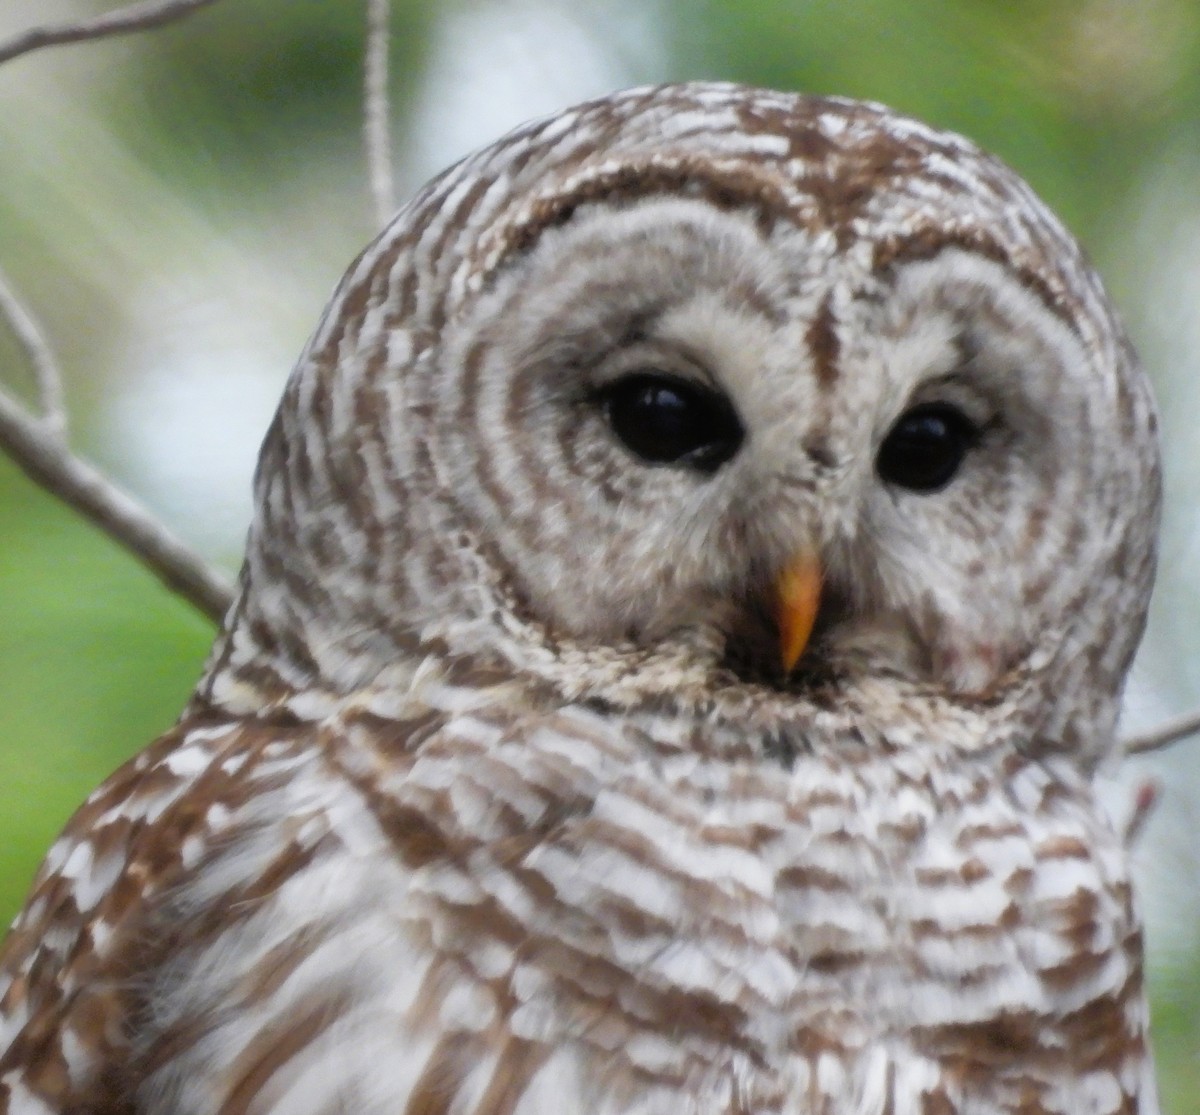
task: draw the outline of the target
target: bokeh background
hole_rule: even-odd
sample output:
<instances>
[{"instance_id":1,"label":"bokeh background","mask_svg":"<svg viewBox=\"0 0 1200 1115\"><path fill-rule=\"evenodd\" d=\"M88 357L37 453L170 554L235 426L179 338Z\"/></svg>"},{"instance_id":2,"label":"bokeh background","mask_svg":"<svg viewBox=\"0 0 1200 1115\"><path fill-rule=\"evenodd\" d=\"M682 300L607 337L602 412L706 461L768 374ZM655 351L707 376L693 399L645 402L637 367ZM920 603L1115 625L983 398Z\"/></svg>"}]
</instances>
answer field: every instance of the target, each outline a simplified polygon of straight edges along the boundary
<instances>
[{"instance_id":1,"label":"bokeh background","mask_svg":"<svg viewBox=\"0 0 1200 1115\"><path fill-rule=\"evenodd\" d=\"M171 29L37 52L0 67L0 264L40 317L64 366L76 444L215 562L234 572L250 511L249 482L256 450L286 375L341 271L374 232L362 153L360 99L364 5L352 0L222 0ZM1066 220L1100 266L1140 348L1162 404L1168 481L1160 586L1127 701L1126 728L1136 731L1200 703L1200 147L1200 4L1192 0L464 0L394 2L392 27L393 142L399 199L440 168L524 119L620 86L701 76L876 99L969 135L1013 164ZM45 847L91 786L173 720L198 672L213 630L128 558L0 459L0 922L14 914ZM1147 916L1154 1019L1166 1110L1184 1115L1200 1095L1200 740L1116 770L1110 794L1122 812L1145 777L1161 779L1164 800L1137 848L1138 881ZM95 14L107 5L71 0L2 0L0 40L36 23ZM30 384L13 339L0 328L0 380L28 398Z\"/></svg>"}]
</instances>

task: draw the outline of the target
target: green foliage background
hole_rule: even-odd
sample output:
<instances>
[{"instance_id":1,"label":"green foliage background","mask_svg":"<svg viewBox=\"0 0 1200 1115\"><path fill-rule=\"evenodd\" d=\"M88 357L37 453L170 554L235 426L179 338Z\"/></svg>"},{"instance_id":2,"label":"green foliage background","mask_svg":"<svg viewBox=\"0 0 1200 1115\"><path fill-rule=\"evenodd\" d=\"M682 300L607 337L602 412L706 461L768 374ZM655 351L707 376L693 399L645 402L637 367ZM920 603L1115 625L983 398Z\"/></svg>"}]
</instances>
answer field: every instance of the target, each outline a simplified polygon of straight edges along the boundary
<instances>
[{"instance_id":1,"label":"green foliage background","mask_svg":"<svg viewBox=\"0 0 1200 1115\"><path fill-rule=\"evenodd\" d=\"M238 556L228 541L214 541L125 456L102 403L125 389L121 341L134 322L126 291L163 285L166 328L174 328L172 283L189 251L162 205L150 206L124 183L143 179L201 222L189 232L201 254L207 230L241 229L243 253L278 252L277 272L310 276L293 288L282 328L297 353L328 289L372 232L360 151L361 5L311 0L226 0L172 28L128 40L39 52L0 68L0 262L43 318L66 368L76 441L232 571ZM968 134L1022 172L1088 246L1125 311L1163 401L1170 472L1162 586L1148 653L1158 689L1181 708L1200 699L1195 554L1197 368L1172 347L1200 287L1163 276L1160 249L1200 222L1200 6L1189 0L712 0L654 6L563 2L555 7L611 51L628 84L702 76L876 99ZM40 857L74 807L100 779L173 720L200 668L212 630L123 554L0 460L0 919L16 910ZM540 20L538 5L512 3L395 3L393 61L397 157L402 182L420 97L446 55L445 28L485 8L524 36ZM1155 967L1155 1029L1168 1111L1187 1112L1200 1092L1200 964L1191 953ZM0 38L48 17L99 11L104 5L14 0L0 11ZM20 387L23 372L12 338L0 334L0 377ZM1153 291L1190 291L1168 320ZM654 47L642 50L629 28L636 7ZM261 286L240 294L245 315L260 313ZM553 56L553 41L531 46L524 57ZM1179 885L1200 887L1199 872Z\"/></svg>"}]
</instances>

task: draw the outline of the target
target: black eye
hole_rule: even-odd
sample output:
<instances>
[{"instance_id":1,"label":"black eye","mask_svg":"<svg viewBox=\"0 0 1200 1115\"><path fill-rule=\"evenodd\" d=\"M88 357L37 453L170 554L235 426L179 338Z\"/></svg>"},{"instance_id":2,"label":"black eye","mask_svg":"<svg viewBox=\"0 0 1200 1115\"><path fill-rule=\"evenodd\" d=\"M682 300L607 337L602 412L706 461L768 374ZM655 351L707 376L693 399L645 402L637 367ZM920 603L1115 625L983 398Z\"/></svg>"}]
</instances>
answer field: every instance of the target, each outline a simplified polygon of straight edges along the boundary
<instances>
[{"instance_id":1,"label":"black eye","mask_svg":"<svg viewBox=\"0 0 1200 1115\"><path fill-rule=\"evenodd\" d=\"M651 464L685 464L704 472L712 472L735 455L745 434L729 401L719 393L678 378L660 373L643 372L625 376L605 388L602 393L608 419L618 438L638 457Z\"/></svg>"},{"instance_id":2,"label":"black eye","mask_svg":"<svg viewBox=\"0 0 1200 1115\"><path fill-rule=\"evenodd\" d=\"M936 491L948 484L958 470L966 454L977 439L977 430L968 418L953 406L943 403L932 403L915 407L900 417L883 442L878 455L876 465L879 476L889 483L917 492L927 493Z\"/></svg>"}]
</instances>

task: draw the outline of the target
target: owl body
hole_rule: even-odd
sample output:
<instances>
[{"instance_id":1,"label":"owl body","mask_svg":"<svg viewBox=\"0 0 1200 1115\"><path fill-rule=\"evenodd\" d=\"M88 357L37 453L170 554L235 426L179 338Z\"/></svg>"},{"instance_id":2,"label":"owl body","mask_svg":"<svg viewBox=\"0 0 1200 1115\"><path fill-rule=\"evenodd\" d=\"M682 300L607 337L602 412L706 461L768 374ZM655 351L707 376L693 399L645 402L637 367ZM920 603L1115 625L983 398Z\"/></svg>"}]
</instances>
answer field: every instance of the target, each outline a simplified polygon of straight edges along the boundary
<instances>
[{"instance_id":1,"label":"owl body","mask_svg":"<svg viewBox=\"0 0 1200 1115\"><path fill-rule=\"evenodd\" d=\"M1152 582L1158 491L1153 402L1101 288L1071 238L1009 170L965 142L874 106L701 83L620 93L520 129L430 184L350 269L292 378L259 460L254 523L237 599L180 725L94 793L51 853L0 960L0 1109L15 1112L720 1112L1155 1114L1139 934L1123 844L1093 793Z\"/></svg>"},{"instance_id":2,"label":"owl body","mask_svg":"<svg viewBox=\"0 0 1200 1115\"><path fill-rule=\"evenodd\" d=\"M952 741L916 737L866 746L843 716L830 716L822 754L787 736L764 764L764 744L719 721L686 729L658 715L619 725L579 703L539 709L536 696L513 684L455 686L433 669L407 693L365 691L308 725L215 723L180 733L160 754L146 753L88 804L90 843L71 842L50 853L70 885L44 886L15 929L34 971L67 895L91 897L92 953L78 965L78 945L62 950L60 986L32 1006L54 1012L64 1095L90 1095L140 1111L468 1111L757 1112L1020 1111L1121 1111L1148 1092L1139 973L1129 951L1138 931L1121 844L1070 763L1027 761L1013 744L985 744L963 723ZM156 880L132 907L118 877ZM28 1028L11 1049L48 1071L55 1055L21 1050ZM111 1065L99 1081L84 1066ZM122 976L96 981L96 966Z\"/></svg>"}]
</instances>

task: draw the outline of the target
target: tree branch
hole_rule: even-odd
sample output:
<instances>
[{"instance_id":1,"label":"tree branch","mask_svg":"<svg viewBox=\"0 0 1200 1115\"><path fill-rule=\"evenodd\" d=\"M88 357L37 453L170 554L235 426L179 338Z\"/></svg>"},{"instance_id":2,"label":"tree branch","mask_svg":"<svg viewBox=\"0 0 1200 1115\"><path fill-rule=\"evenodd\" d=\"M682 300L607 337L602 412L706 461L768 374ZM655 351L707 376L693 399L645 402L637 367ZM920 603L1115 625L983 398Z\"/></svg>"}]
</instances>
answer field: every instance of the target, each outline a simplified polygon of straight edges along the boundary
<instances>
[{"instance_id":1,"label":"tree branch","mask_svg":"<svg viewBox=\"0 0 1200 1115\"><path fill-rule=\"evenodd\" d=\"M8 393L0 389L0 449L4 450L33 481L69 505L127 549L167 586L219 624L232 599L232 586L144 508L89 464L72 454L66 442L61 372L40 327L0 273L0 318L9 324L35 371L42 415L31 415Z\"/></svg>"},{"instance_id":2,"label":"tree branch","mask_svg":"<svg viewBox=\"0 0 1200 1115\"><path fill-rule=\"evenodd\" d=\"M13 291L4 272L0 269L0 316L8 322L31 367L36 385L41 424L48 435L59 438L65 437L67 425L61 376L50 348L38 324Z\"/></svg>"},{"instance_id":3,"label":"tree branch","mask_svg":"<svg viewBox=\"0 0 1200 1115\"><path fill-rule=\"evenodd\" d=\"M220 623L232 599L232 587L134 499L116 487L95 468L71 453L62 439L26 413L7 395L0 391L0 445L33 481L78 511L141 561L168 589L180 595L215 622Z\"/></svg>"},{"instance_id":4,"label":"tree branch","mask_svg":"<svg viewBox=\"0 0 1200 1115\"><path fill-rule=\"evenodd\" d=\"M1162 750L1187 737L1200 733L1200 709L1165 722L1149 732L1134 736L1124 741L1125 755L1139 755Z\"/></svg>"},{"instance_id":5,"label":"tree branch","mask_svg":"<svg viewBox=\"0 0 1200 1115\"><path fill-rule=\"evenodd\" d=\"M1131 849L1142 835L1151 816L1157 807L1161 797L1161 786L1156 780L1143 780L1135 789L1132 809L1125 823L1123 836L1126 847Z\"/></svg>"},{"instance_id":6,"label":"tree branch","mask_svg":"<svg viewBox=\"0 0 1200 1115\"><path fill-rule=\"evenodd\" d=\"M32 51L49 46L94 40L109 36L155 28L185 17L217 0L144 0L89 19L33 28L0 43L0 64Z\"/></svg>"},{"instance_id":7,"label":"tree branch","mask_svg":"<svg viewBox=\"0 0 1200 1115\"><path fill-rule=\"evenodd\" d=\"M390 0L367 0L367 29L364 56L364 82L363 125L368 178L377 227L382 228L392 215L394 207L394 192L390 141L389 78Z\"/></svg>"},{"instance_id":8,"label":"tree branch","mask_svg":"<svg viewBox=\"0 0 1200 1115\"><path fill-rule=\"evenodd\" d=\"M79 512L133 554L172 591L184 597L204 614L219 624L233 597L230 584L136 501L89 464L73 454L66 441L67 422L61 371L39 324L0 271L0 319L9 325L30 366L36 387L38 414L33 414L0 388L0 446L34 482ZM0 64L41 47L85 41L163 26L216 1L212 0L145 0L88 20L34 28L0 43Z\"/></svg>"}]
</instances>

